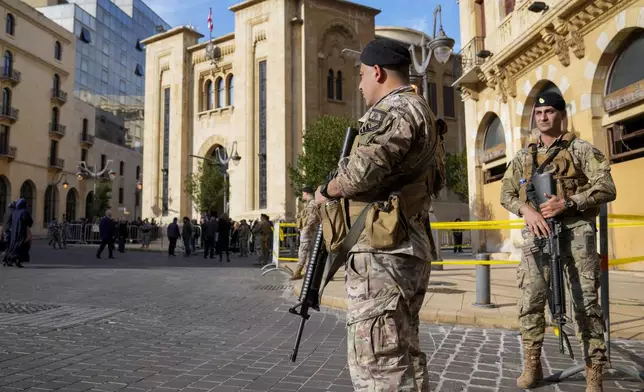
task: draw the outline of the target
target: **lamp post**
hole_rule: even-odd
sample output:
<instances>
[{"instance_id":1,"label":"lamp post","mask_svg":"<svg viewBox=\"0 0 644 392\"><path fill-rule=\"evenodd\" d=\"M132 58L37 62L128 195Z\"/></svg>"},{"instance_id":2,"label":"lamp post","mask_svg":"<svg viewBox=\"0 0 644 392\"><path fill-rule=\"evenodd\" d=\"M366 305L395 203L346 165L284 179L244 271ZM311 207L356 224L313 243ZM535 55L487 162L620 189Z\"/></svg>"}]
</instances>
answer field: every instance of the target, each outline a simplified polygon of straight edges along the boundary
<instances>
[{"instance_id":1,"label":"lamp post","mask_svg":"<svg viewBox=\"0 0 644 392\"><path fill-rule=\"evenodd\" d=\"M202 159L210 163L217 162L224 167L224 201L223 199L224 207L224 213L228 215L228 195L227 197L228 189L228 174L229 162L232 160L235 165L238 165L242 157L238 154L237 147L237 143L235 140L232 145L230 150L232 154L229 154L227 149L222 146L216 149L217 160L200 156L194 155L188 155L191 157Z\"/></svg>"},{"instance_id":2,"label":"lamp post","mask_svg":"<svg viewBox=\"0 0 644 392\"><path fill-rule=\"evenodd\" d=\"M108 172L110 180L113 180L115 177L115 172L112 170L107 170L109 166L113 161L108 159L104 168L99 169L93 164L91 171L85 160L80 162L79 161L77 176L79 180L83 180L83 179L88 177L93 179L93 196L92 207L94 208L97 197L96 194L96 182L98 178L102 176L106 172Z\"/></svg>"},{"instance_id":3,"label":"lamp post","mask_svg":"<svg viewBox=\"0 0 644 392\"><path fill-rule=\"evenodd\" d=\"M138 219L137 212L137 207L139 203L139 196L142 190L142 180L138 178L137 184L135 189L134 212L134 220L136 221L137 217Z\"/></svg>"},{"instance_id":4,"label":"lamp post","mask_svg":"<svg viewBox=\"0 0 644 392\"><path fill-rule=\"evenodd\" d=\"M441 6L438 4L434 11L433 28L433 36L431 41L426 42L424 32L422 35L420 45L418 45L421 49L421 61L417 60L415 51L417 46L413 44L409 47L413 63L414 69L417 74L422 74L423 80L423 96L429 104L428 78L427 73L432 55L442 64L445 64L450 58L455 41L451 38L447 37L443 29L442 22L442 13ZM437 15L439 18L439 27L438 36L436 32Z\"/></svg>"},{"instance_id":5,"label":"lamp post","mask_svg":"<svg viewBox=\"0 0 644 392\"><path fill-rule=\"evenodd\" d=\"M49 220L47 223L51 222L55 217L56 216L55 209L55 192L58 185L62 180L63 182L63 188L66 189L70 186L66 179L66 174L62 172L60 178L56 181L52 181L52 183L50 183L52 193L50 199L50 213L51 215Z\"/></svg>"}]
</instances>

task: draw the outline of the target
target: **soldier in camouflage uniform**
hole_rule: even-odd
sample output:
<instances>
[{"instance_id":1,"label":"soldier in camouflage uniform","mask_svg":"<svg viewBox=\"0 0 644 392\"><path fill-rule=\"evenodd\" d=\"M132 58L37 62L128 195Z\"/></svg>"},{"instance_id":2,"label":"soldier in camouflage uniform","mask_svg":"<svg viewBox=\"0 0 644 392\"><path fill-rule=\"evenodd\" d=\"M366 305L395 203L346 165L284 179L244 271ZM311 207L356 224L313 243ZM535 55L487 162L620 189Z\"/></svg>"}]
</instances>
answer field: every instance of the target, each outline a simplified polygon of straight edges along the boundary
<instances>
[{"instance_id":1,"label":"soldier in camouflage uniform","mask_svg":"<svg viewBox=\"0 0 644 392\"><path fill-rule=\"evenodd\" d=\"M316 203L325 205L331 199L342 197L347 202L352 224L364 208L376 205L383 208L378 214L384 217L388 208L396 208L389 201L398 192L401 200L398 218L404 221L391 237L376 234L377 227L385 222L371 224L367 222L357 242L352 246L345 264L345 285L348 296L348 362L355 392L429 392L429 383L426 354L421 351L419 339L419 311L423 303L430 275L430 261L436 252L429 230L428 212L431 205L431 195L435 195L444 184L443 147L434 116L427 103L409 84L409 68L411 61L409 50L394 40L381 38L370 42L361 53L360 89L370 110L360 119L361 126L359 138L349 157L341 160L334 178L316 191Z\"/></svg>"},{"instance_id":2,"label":"soldier in camouflage uniform","mask_svg":"<svg viewBox=\"0 0 644 392\"><path fill-rule=\"evenodd\" d=\"M572 299L580 344L586 363L587 392L602 391L601 376L605 361L604 320L598 297L600 270L600 260L596 246L596 218L601 204L609 202L616 198L616 189L610 173L609 163L601 152L591 144L562 129L562 122L566 115L564 99L556 92L546 92L537 97L534 114L538 130L538 136L530 142L529 146L520 150L508 166L502 181L501 202L504 208L526 220L526 227L523 231L525 242L522 251L522 258L517 273L518 283L521 293L518 304L520 327L526 358L523 374L517 380L518 387L526 389L536 386L543 378L540 358L546 324L544 313L549 281L549 267L547 242L540 239L548 236L549 227L545 220L556 217L562 224L563 230L560 238L562 265L572 289ZM541 213L527 200L526 187L532 175L535 159L539 167L551 154L554 158L544 166L545 172L552 172L557 184L557 195L547 195L548 201L540 206Z\"/></svg>"},{"instance_id":3,"label":"soldier in camouflage uniform","mask_svg":"<svg viewBox=\"0 0 644 392\"><path fill-rule=\"evenodd\" d=\"M300 243L298 253L298 260L297 268L292 277L291 280L301 279L303 277L302 272L306 265L310 249L310 246L316 233L316 229L319 225L320 221L314 197L314 192L313 188L307 186L302 189L303 200L307 203L301 214L297 222L301 222L300 233Z\"/></svg>"}]
</instances>

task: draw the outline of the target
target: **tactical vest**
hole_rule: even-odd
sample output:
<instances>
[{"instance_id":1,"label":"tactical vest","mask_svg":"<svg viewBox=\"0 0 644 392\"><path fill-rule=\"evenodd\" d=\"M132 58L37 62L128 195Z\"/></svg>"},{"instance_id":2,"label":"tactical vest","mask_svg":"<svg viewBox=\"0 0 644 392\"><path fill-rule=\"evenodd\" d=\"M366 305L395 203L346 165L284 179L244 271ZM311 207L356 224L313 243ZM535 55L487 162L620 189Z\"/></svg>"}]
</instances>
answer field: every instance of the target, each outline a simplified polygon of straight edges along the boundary
<instances>
[{"instance_id":1,"label":"tactical vest","mask_svg":"<svg viewBox=\"0 0 644 392\"><path fill-rule=\"evenodd\" d=\"M552 173L557 186L557 196L567 198L583 190L583 188L588 186L588 180L580 169L576 167L570 151L570 147L575 138L574 132L566 132L551 150L545 153L539 153L537 145L538 140L533 139L527 147L528 153L524 163L522 184L520 185L519 196L520 200L525 203L530 203L527 197L526 188L531 179L536 168L540 168L546 161L545 165L542 169L543 173Z\"/></svg>"}]
</instances>

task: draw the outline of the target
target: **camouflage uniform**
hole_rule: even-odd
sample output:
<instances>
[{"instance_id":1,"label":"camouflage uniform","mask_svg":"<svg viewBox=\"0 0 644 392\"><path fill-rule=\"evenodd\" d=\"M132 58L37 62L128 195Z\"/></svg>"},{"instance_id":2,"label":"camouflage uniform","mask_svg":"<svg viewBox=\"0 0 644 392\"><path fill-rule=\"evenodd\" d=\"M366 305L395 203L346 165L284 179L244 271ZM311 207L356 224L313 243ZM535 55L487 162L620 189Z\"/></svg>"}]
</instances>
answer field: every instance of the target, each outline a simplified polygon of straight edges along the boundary
<instances>
[{"instance_id":1,"label":"camouflage uniform","mask_svg":"<svg viewBox=\"0 0 644 392\"><path fill-rule=\"evenodd\" d=\"M302 212L301 220L303 225L300 229L300 243L298 253L298 267L302 267L306 266L311 244L317 228L320 222L315 200L308 201L305 208Z\"/></svg>"},{"instance_id":2,"label":"camouflage uniform","mask_svg":"<svg viewBox=\"0 0 644 392\"><path fill-rule=\"evenodd\" d=\"M409 85L394 90L380 100L360 119L361 125L359 140L351 155L340 162L335 179L343 198L348 199L350 214L353 222L365 203L377 200L385 200L392 191L402 191L405 215L408 225L406 238L385 250L372 248L364 232L351 250L345 266L345 285L348 296L348 363L355 390L364 392L429 391L427 357L421 350L418 333L419 323L419 311L423 303L430 274L430 259L435 250L428 234L428 212L431 205L430 195L438 191L435 180L443 177L443 150L436 130L435 119L424 99L416 94Z\"/></svg>"},{"instance_id":3,"label":"camouflage uniform","mask_svg":"<svg viewBox=\"0 0 644 392\"><path fill-rule=\"evenodd\" d=\"M564 271L572 288L572 300L574 307L574 317L578 327L577 334L583 354L590 362L603 365L605 361L604 320L598 297L600 270L600 258L597 252L595 220L598 212L597 206L616 199L616 189L610 173L609 163L601 152L587 141L575 138L562 151L567 151L579 175L581 185L569 198L576 203L576 211L566 211L559 217L562 223L561 244L561 258ZM525 242L522 251L522 258L517 273L518 286L521 292L518 304L520 329L525 350L542 348L546 324L544 314L549 278L549 263L547 241L535 239L526 227L522 232ZM523 147L508 166L502 181L501 205L514 214L520 216L519 209L526 203L519 197L521 186L526 180L524 174L527 159L531 161L531 153ZM531 141L537 145L537 156L547 156L561 140L561 135L549 148L539 139Z\"/></svg>"}]
</instances>

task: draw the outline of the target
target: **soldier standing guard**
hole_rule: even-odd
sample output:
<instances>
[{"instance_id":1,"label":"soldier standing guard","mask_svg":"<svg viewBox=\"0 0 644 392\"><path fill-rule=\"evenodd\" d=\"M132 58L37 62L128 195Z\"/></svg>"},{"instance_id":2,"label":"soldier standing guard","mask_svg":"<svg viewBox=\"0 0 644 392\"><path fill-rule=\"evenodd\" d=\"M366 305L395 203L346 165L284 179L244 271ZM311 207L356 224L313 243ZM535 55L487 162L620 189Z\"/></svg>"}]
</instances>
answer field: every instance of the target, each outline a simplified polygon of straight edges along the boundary
<instances>
[{"instance_id":1,"label":"soldier standing guard","mask_svg":"<svg viewBox=\"0 0 644 392\"><path fill-rule=\"evenodd\" d=\"M520 327L526 358L523 374L517 379L517 387L525 389L535 387L543 378L540 358L546 325L544 314L549 278L549 266L546 242L539 238L548 237L549 227L545 220L556 216L562 223L563 230L560 237L562 263L571 287L575 321L578 327L578 337L585 360L587 392L602 392L602 369L605 362L604 320L598 297L600 270L600 260L596 246L596 218L601 204L616 200L616 190L610 171L609 163L601 152L588 142L563 129L562 124L566 115L564 98L556 92L546 92L537 97L534 114L539 134L527 147L520 150L509 165L503 178L501 192L501 205L514 214L525 218L526 226L522 232L525 242L522 251L522 258L517 273L518 283L521 293L518 304ZM551 155L553 160L545 165L545 171L552 172L557 184L557 195L546 195L550 200L540 206L541 214L527 200L526 187L532 175L535 159L538 167Z\"/></svg>"},{"instance_id":2,"label":"soldier standing guard","mask_svg":"<svg viewBox=\"0 0 644 392\"><path fill-rule=\"evenodd\" d=\"M310 246L316 233L316 230L320 222L320 220L315 201L314 195L314 191L312 187L307 186L302 189L303 198L306 203L305 207L298 218L298 224L300 231L300 244L298 252L298 260L297 268L292 277L291 280L301 279L303 277L302 272L307 263L310 250Z\"/></svg>"},{"instance_id":3,"label":"soldier standing guard","mask_svg":"<svg viewBox=\"0 0 644 392\"><path fill-rule=\"evenodd\" d=\"M382 38L370 42L361 53L360 88L366 103L370 108L362 118L359 138L350 156L339 163L335 177L316 191L315 200L324 209L330 199L341 198L347 203L352 225L360 220L359 216L367 216L359 238L351 248L345 264L345 285L348 296L348 363L355 390L361 392L392 391L429 392L429 383L426 354L421 351L418 332L419 315L430 276L430 261L436 254L429 228L428 213L432 198L444 185L444 150L434 116L427 103L409 84L409 68L411 61L409 50L394 40Z\"/></svg>"}]
</instances>

